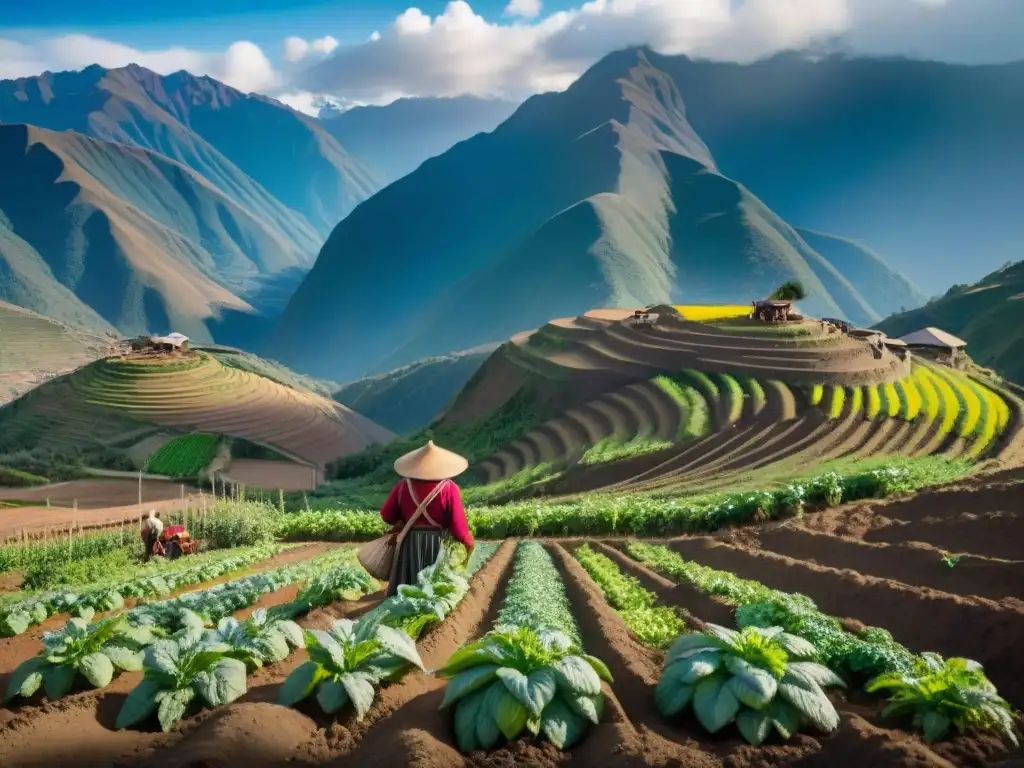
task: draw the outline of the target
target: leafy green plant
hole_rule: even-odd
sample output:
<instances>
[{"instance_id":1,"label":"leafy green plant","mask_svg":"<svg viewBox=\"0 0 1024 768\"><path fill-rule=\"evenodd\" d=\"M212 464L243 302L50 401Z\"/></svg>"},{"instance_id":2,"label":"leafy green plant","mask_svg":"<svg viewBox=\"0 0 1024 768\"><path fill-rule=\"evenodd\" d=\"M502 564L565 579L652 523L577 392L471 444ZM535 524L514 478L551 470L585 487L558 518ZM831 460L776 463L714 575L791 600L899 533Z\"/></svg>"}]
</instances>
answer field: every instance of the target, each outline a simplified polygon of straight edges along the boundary
<instances>
[{"instance_id":1,"label":"leafy green plant","mask_svg":"<svg viewBox=\"0 0 1024 768\"><path fill-rule=\"evenodd\" d=\"M564 749L579 741L589 723L598 723L603 711L604 699L600 681L612 682L611 674L601 660L581 654L570 638L558 630L540 630L524 627L499 627L478 641L461 647L437 674L448 681L441 709L455 705L454 721L457 744L463 752L494 747L502 736L509 740L517 738L524 730L536 735L542 732L557 747Z\"/></svg>"},{"instance_id":2,"label":"leafy green plant","mask_svg":"<svg viewBox=\"0 0 1024 768\"><path fill-rule=\"evenodd\" d=\"M162 731L168 731L182 718L193 701L198 698L211 707L221 706L233 701L246 692L246 664L229 656L232 647L224 643L210 643L198 636L193 627L189 627L174 637L157 641L145 649L143 662L144 678L130 693L119 712L115 728L120 729L140 724L156 712Z\"/></svg>"},{"instance_id":3,"label":"leafy green plant","mask_svg":"<svg viewBox=\"0 0 1024 768\"><path fill-rule=\"evenodd\" d=\"M424 666L411 637L399 630L366 619L359 622L343 619L335 622L331 630L309 630L304 633L309 660L293 671L285 681L279 693L278 704L293 706L316 692L316 700L325 713L334 714L350 703L355 710L357 719L361 721L372 704L381 683L395 681L413 667L423 670Z\"/></svg>"},{"instance_id":4,"label":"leafy green plant","mask_svg":"<svg viewBox=\"0 0 1024 768\"><path fill-rule=\"evenodd\" d=\"M625 575L610 558L596 552L587 545L582 545L573 552L574 556L599 586L606 599L641 642L657 647L665 647L685 629L685 621L672 607L656 605L657 596L642 587L637 579Z\"/></svg>"},{"instance_id":5,"label":"leafy green plant","mask_svg":"<svg viewBox=\"0 0 1024 768\"><path fill-rule=\"evenodd\" d=\"M31 697L43 686L48 699L55 701L69 693L80 674L93 688L102 688L109 684L118 670L141 671L143 663L142 648L153 640L151 630L129 626L123 613L91 624L85 618L71 618L61 630L44 633L42 640L44 649L42 653L22 663L13 673L4 700L10 700L18 696Z\"/></svg>"},{"instance_id":6,"label":"leafy green plant","mask_svg":"<svg viewBox=\"0 0 1024 768\"><path fill-rule=\"evenodd\" d=\"M807 291L801 282L797 280L788 280L779 285L770 297L772 300L783 301L799 301L807 297Z\"/></svg>"},{"instance_id":7,"label":"leafy green plant","mask_svg":"<svg viewBox=\"0 0 1024 768\"><path fill-rule=\"evenodd\" d=\"M786 740L808 724L828 733L838 726L839 716L823 689L830 686L844 686L843 680L826 667L811 660L816 654L815 648L804 639L785 633L781 627L764 628L749 627L736 631L708 623L704 632L684 635L673 644L666 658L666 664L655 691L656 706L664 716L675 716L690 705L702 727L714 734L734 721L743 738L757 747L767 738L773 729Z\"/></svg>"},{"instance_id":8,"label":"leafy green plant","mask_svg":"<svg viewBox=\"0 0 1024 768\"><path fill-rule=\"evenodd\" d=\"M250 619L241 622L233 617L226 617L220 620L215 630L205 630L204 639L211 644L227 644L230 648L229 655L242 661L250 668L256 668L285 659L293 648L304 648L304 637L302 629L292 620L270 617L266 609L261 608L254 610Z\"/></svg>"},{"instance_id":9,"label":"leafy green plant","mask_svg":"<svg viewBox=\"0 0 1024 768\"><path fill-rule=\"evenodd\" d=\"M866 687L867 692L890 691L889 703L883 711L883 716L909 716L914 728L922 731L925 742L930 743L946 738L954 728L962 733L972 730L994 731L1015 746L1020 743L1015 714L1007 702L997 694L996 688L986 677L979 663L963 658L944 658L936 653L923 653L915 662L911 672L884 674L870 681Z\"/></svg>"},{"instance_id":10,"label":"leafy green plant","mask_svg":"<svg viewBox=\"0 0 1024 768\"><path fill-rule=\"evenodd\" d=\"M442 621L461 601L469 589L469 581L453 569L443 550L436 563L421 570L417 575L417 584L399 586L397 595L386 599L381 605L376 614L383 624L400 628L413 637L418 637L429 625Z\"/></svg>"}]
</instances>

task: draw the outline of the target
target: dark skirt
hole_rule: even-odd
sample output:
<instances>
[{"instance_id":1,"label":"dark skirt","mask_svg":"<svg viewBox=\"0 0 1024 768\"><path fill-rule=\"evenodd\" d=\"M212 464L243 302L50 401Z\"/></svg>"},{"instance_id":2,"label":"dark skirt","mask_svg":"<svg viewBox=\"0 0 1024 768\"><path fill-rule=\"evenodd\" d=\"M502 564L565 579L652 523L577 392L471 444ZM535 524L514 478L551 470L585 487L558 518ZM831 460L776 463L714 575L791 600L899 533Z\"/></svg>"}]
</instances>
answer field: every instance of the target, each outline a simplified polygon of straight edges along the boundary
<instances>
[{"instance_id":1,"label":"dark skirt","mask_svg":"<svg viewBox=\"0 0 1024 768\"><path fill-rule=\"evenodd\" d=\"M413 528L406 537L397 556L397 565L387 590L387 597L397 594L398 586L404 584L415 585L418 573L423 569L434 564L441 550L444 531L437 528Z\"/></svg>"}]
</instances>

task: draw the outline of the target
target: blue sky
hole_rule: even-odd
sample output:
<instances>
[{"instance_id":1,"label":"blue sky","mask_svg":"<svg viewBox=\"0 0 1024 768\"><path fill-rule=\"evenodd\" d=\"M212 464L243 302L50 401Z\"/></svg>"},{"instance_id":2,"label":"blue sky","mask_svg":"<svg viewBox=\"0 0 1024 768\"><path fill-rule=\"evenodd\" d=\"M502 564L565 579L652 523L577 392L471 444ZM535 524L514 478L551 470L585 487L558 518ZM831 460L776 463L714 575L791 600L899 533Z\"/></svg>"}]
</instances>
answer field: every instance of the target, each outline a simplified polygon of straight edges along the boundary
<instances>
[{"instance_id":1,"label":"blue sky","mask_svg":"<svg viewBox=\"0 0 1024 768\"><path fill-rule=\"evenodd\" d=\"M433 17L443 12L448 0L244 0L136 0L43 0L39 2L0 0L0 37L8 35L24 42L52 35L77 33L110 39L129 46L147 48L173 43L204 50L222 49L237 39L246 39L258 44L272 60L280 58L282 38L287 35L316 38L329 34L343 45L364 40L373 32L383 28L407 8L414 6ZM471 0L474 12L496 23L509 18L502 13L508 0ZM546 0L543 5L545 13L567 9L579 4L569 0Z\"/></svg>"}]
</instances>

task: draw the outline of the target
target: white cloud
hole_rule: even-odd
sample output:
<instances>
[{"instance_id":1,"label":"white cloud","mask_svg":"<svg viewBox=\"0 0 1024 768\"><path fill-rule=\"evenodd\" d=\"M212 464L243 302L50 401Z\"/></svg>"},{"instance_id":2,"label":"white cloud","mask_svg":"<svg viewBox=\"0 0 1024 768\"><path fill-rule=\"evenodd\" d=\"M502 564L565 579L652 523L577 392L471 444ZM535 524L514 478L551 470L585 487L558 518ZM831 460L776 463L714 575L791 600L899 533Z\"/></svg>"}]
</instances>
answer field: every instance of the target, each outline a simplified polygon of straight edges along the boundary
<instances>
[{"instance_id":1,"label":"white cloud","mask_svg":"<svg viewBox=\"0 0 1024 768\"><path fill-rule=\"evenodd\" d=\"M78 70L95 63L110 69L134 63L163 75L184 69L195 75L208 75L243 91L270 91L280 86L280 76L258 46L245 40L234 43L223 52L207 52L178 47L145 51L86 35L74 34L42 39L29 44L0 39L0 78L13 78L37 75L44 71Z\"/></svg>"},{"instance_id":2,"label":"white cloud","mask_svg":"<svg viewBox=\"0 0 1024 768\"><path fill-rule=\"evenodd\" d=\"M540 15L542 8L542 0L510 0L504 11L505 15L516 16L529 19L535 18Z\"/></svg>"},{"instance_id":3,"label":"white cloud","mask_svg":"<svg viewBox=\"0 0 1024 768\"><path fill-rule=\"evenodd\" d=\"M310 47L315 54L328 55L339 46L339 42L333 37L329 35L313 41Z\"/></svg>"},{"instance_id":4,"label":"white cloud","mask_svg":"<svg viewBox=\"0 0 1024 768\"><path fill-rule=\"evenodd\" d=\"M302 38L294 36L289 36L284 40L283 47L283 55L285 60L289 62L295 62L300 60L306 56L309 50L309 43Z\"/></svg>"},{"instance_id":5,"label":"white cloud","mask_svg":"<svg viewBox=\"0 0 1024 768\"><path fill-rule=\"evenodd\" d=\"M647 44L659 52L747 62L787 49L800 49L837 38L855 50L869 53L918 55L965 61L992 61L1024 56L1024 2L1020 0L584 0L577 7L522 21L523 11L531 11L535 0L511 0L505 10L520 17L494 23L477 14L466 0L452 0L436 18L413 6L397 16L387 28L364 43L340 47L328 59L312 63L294 79L303 89L379 103L397 96L468 94L519 97L540 91L564 88L604 54L632 45ZM1000 37L998 46L989 45L981 31ZM954 41L956 31L971 30L973 36Z\"/></svg>"}]
</instances>

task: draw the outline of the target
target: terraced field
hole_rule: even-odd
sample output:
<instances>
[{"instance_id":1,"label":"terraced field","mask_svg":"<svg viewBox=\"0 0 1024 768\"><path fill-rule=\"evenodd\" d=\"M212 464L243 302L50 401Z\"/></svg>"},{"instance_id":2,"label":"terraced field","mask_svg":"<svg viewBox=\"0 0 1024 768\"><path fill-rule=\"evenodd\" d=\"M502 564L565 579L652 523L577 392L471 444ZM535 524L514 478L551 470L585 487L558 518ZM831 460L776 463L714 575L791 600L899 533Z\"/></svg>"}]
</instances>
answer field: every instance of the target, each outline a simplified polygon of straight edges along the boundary
<instances>
[{"instance_id":1,"label":"terraced field","mask_svg":"<svg viewBox=\"0 0 1024 768\"><path fill-rule=\"evenodd\" d=\"M270 446L284 454L321 467L330 460L392 437L391 433L341 405L315 394L295 390L254 374L225 366L212 357L199 353L188 358L149 356L106 359L42 386L11 406L2 423L5 433L23 444L64 449L97 444L129 445L168 428L184 433L197 432L238 437Z\"/></svg>"},{"instance_id":2,"label":"terraced field","mask_svg":"<svg viewBox=\"0 0 1024 768\"><path fill-rule=\"evenodd\" d=\"M650 331L637 331L624 322L587 316L556 321L539 330L540 344L524 333L499 352L508 363L495 374L511 378L508 366L527 365L529 385L549 395L559 413L477 464L481 478L489 484L549 466L548 492L561 495L598 490L611 491L704 492L732 485L753 474L783 476L808 463L879 456L943 456L980 461L999 455L1007 438L1020 428L1024 403L1010 391L995 390L961 372L924 362L907 363L816 322L803 323L808 337L768 339L675 319ZM587 358L587 366L573 369L570 360ZM487 378L470 385L485 390Z\"/></svg>"},{"instance_id":3,"label":"terraced field","mask_svg":"<svg viewBox=\"0 0 1024 768\"><path fill-rule=\"evenodd\" d=\"M303 629L329 630L338 619L385 621L410 635L402 674L389 683L369 680L368 698L332 704L329 695L296 692L296 683L311 663L327 663L319 648L332 641L322 634L247 673L243 689L219 707L194 703L164 732L151 721L117 731L115 721L142 675L128 670L95 691L81 677L73 692L52 703L43 692L8 702L0 737L0 760L12 765L43 765L78 760L85 764L196 765L229 759L248 765L308 764L434 765L580 765L831 766L909 768L994 765L1024 757L994 731L952 730L927 744L908 718L883 716L887 695L863 690L873 676L912 665L923 651L975 659L1011 705L1024 701L1024 665L1017 650L1024 635L1024 565L1015 546L1023 533L1024 472L976 477L898 500L854 504L758 527L739 528L720 535L651 540L594 537L482 542L467 571L468 584L444 570L422 576L421 587L440 610L427 625L396 601L382 604L380 588L361 577L349 554L318 544L292 549L261 562L251 577L229 575L226 590L242 603L220 600L208 620L228 615L245 620L257 607L270 609L272 618L293 617ZM718 627L762 627L774 624L812 647L814 658L838 675L826 690L838 723L804 724L786 740L775 733L755 747L728 718L717 734L708 733L704 714L665 715L666 656ZM597 676L565 661L577 676L552 677L554 699L542 694L536 737L528 732L528 716L510 719L520 695L531 702L533 694L501 679L494 691L514 695L487 719L477 713L486 688L474 700L469 678L494 681L494 667L471 673L458 649L493 640L496 625L534 626L530 621L554 629L571 642ZM0 684L8 687L13 671L39 644L37 632L0 641ZM183 633L188 625L158 605L135 608ZM205 605L212 594L201 591L176 603L181 607ZM567 711L561 708L569 690L583 697ZM444 701L455 696L468 703L442 709Z\"/></svg>"},{"instance_id":4,"label":"terraced field","mask_svg":"<svg viewBox=\"0 0 1024 768\"><path fill-rule=\"evenodd\" d=\"M68 326L25 309L0 301L0 406L46 380L68 372L110 353L114 339Z\"/></svg>"}]
</instances>

